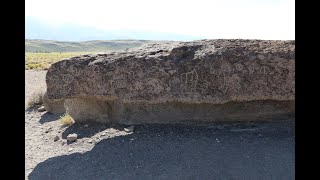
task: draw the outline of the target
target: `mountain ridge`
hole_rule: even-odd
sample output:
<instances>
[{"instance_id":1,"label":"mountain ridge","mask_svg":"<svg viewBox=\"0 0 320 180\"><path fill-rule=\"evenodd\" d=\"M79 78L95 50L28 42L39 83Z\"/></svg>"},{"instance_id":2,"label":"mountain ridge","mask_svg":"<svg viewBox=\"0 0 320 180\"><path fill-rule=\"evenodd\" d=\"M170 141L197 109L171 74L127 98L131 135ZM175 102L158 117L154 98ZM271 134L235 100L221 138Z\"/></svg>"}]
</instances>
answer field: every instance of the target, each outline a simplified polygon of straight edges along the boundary
<instances>
[{"instance_id":1,"label":"mountain ridge","mask_svg":"<svg viewBox=\"0 0 320 180\"><path fill-rule=\"evenodd\" d=\"M123 50L129 48L139 47L147 43L160 42L169 42L167 41L163 41L141 40L130 39L108 40L99 40L77 41L59 41L55 40L35 39L25 39L25 52L105 52L110 51Z\"/></svg>"}]
</instances>

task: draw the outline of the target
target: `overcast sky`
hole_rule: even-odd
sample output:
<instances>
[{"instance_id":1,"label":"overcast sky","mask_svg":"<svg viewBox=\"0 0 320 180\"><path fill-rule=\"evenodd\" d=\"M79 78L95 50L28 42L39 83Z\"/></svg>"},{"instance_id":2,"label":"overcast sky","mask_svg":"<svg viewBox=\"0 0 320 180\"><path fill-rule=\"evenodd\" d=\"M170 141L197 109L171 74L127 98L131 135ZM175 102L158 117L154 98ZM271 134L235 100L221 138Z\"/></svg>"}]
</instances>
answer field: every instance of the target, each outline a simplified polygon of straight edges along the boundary
<instances>
[{"instance_id":1,"label":"overcast sky","mask_svg":"<svg viewBox=\"0 0 320 180\"><path fill-rule=\"evenodd\" d=\"M200 36L213 39L222 38L264 39L295 40L295 5L294 0L191 0L87 0L26 0L26 17L36 18L53 26L62 26L68 24L74 24L91 27L104 30L113 31L123 30L159 32L185 35Z\"/></svg>"}]
</instances>

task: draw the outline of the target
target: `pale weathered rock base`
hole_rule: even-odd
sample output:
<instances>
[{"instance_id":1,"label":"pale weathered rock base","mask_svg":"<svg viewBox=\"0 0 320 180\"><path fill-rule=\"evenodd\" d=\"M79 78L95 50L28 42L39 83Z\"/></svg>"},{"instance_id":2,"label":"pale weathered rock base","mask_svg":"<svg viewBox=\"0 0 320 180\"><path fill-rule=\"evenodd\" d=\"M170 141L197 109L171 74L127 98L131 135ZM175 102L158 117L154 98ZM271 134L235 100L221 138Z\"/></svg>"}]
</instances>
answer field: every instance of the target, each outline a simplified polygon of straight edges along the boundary
<instances>
[{"instance_id":1,"label":"pale weathered rock base","mask_svg":"<svg viewBox=\"0 0 320 180\"><path fill-rule=\"evenodd\" d=\"M87 97L89 98L80 98L66 99L64 105L68 114L78 123L92 121L107 123L132 124L154 123L169 124L184 124L229 121L266 121L287 119L294 116L295 112L295 101L276 101L272 100L240 102L231 102L223 104L219 104L199 103L201 104L190 103L172 102L155 104L141 103L121 103L116 100L113 101Z\"/></svg>"},{"instance_id":2,"label":"pale weathered rock base","mask_svg":"<svg viewBox=\"0 0 320 180\"><path fill-rule=\"evenodd\" d=\"M65 111L64 105L64 101L63 99L53 100L48 98L47 93L46 91L43 97L43 105L46 111L50 113L57 114L64 113Z\"/></svg>"}]
</instances>

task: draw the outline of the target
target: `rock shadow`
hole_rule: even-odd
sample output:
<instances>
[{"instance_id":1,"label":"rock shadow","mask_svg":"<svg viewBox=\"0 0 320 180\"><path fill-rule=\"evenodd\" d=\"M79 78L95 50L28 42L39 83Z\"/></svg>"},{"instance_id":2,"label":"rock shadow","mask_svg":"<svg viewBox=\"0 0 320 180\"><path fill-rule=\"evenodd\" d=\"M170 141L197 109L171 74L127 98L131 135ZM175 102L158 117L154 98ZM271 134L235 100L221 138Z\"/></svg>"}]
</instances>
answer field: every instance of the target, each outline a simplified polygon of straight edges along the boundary
<instances>
[{"instance_id":1,"label":"rock shadow","mask_svg":"<svg viewBox=\"0 0 320 180\"><path fill-rule=\"evenodd\" d=\"M55 114L47 112L46 113L42 115L39 121L42 125L43 124L49 122L55 121L59 119L61 115L62 117L63 113L57 114Z\"/></svg>"},{"instance_id":2,"label":"rock shadow","mask_svg":"<svg viewBox=\"0 0 320 180\"><path fill-rule=\"evenodd\" d=\"M62 134L62 138L65 139L66 139L69 134L71 134L75 133L78 135L76 139L89 138L95 135L95 134L105 130L105 129L112 128L116 129L120 131L123 131L125 127L128 127L128 125L113 124L99 123L95 122L92 122L88 123L76 123L68 127Z\"/></svg>"},{"instance_id":3,"label":"rock shadow","mask_svg":"<svg viewBox=\"0 0 320 180\"><path fill-rule=\"evenodd\" d=\"M56 179L68 179L72 180L97 179L222 179L295 179L295 166L294 131L287 131L287 127L294 128L290 125L285 124L282 126L267 126L274 130L264 130L264 128L258 132L233 132L228 129L221 130L204 126L170 125L142 125L136 126L134 133L124 136L120 136L103 140L96 144L92 150L84 153L77 153L50 158L38 164L28 176L29 180ZM263 133L263 137L257 135Z\"/></svg>"}]
</instances>

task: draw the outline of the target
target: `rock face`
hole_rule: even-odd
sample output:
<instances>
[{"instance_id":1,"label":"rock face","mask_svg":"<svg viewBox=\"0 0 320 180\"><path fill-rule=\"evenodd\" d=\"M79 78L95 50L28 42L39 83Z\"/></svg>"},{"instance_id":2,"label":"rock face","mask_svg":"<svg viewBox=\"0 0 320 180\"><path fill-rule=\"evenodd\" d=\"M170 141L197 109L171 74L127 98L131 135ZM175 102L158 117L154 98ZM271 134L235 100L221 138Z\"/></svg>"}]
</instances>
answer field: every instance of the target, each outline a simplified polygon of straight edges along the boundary
<instances>
[{"instance_id":1,"label":"rock face","mask_svg":"<svg viewBox=\"0 0 320 180\"><path fill-rule=\"evenodd\" d=\"M60 114L58 113L63 113L65 112L64 103L64 99L48 99L47 92L46 92L43 97L43 103L45 110L51 113Z\"/></svg>"},{"instance_id":2,"label":"rock face","mask_svg":"<svg viewBox=\"0 0 320 180\"><path fill-rule=\"evenodd\" d=\"M72 116L76 122L91 120L103 122L114 122L126 124L147 123L187 123L217 121L260 120L279 119L294 115L295 91L295 41L235 40L206 40L187 42L177 42L157 44L150 44L142 48L106 54L86 55L63 60L52 65L49 69L46 76L47 90L47 98L51 101L55 100L64 101L64 106L68 114Z\"/></svg>"}]
</instances>

